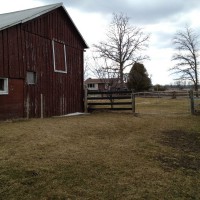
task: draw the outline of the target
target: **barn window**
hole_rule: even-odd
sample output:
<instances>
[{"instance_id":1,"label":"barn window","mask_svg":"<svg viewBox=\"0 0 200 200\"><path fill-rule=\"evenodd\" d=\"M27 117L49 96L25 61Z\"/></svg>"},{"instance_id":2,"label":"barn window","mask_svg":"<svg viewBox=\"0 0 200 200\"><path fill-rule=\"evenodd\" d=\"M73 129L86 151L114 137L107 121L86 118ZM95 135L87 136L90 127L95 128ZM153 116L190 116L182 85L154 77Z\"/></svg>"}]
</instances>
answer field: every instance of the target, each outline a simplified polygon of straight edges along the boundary
<instances>
[{"instance_id":1,"label":"barn window","mask_svg":"<svg viewBox=\"0 0 200 200\"><path fill-rule=\"evenodd\" d=\"M8 78L0 78L0 95L4 94L8 94Z\"/></svg>"},{"instance_id":2,"label":"barn window","mask_svg":"<svg viewBox=\"0 0 200 200\"><path fill-rule=\"evenodd\" d=\"M52 40L53 59L53 63L54 69L55 72L66 73L67 73L67 69L66 54L66 47L64 43L60 41Z\"/></svg>"},{"instance_id":3,"label":"barn window","mask_svg":"<svg viewBox=\"0 0 200 200\"><path fill-rule=\"evenodd\" d=\"M36 84L36 74L37 73L33 72L28 71L27 73L26 80L27 78L27 83L28 85L32 84Z\"/></svg>"}]
</instances>

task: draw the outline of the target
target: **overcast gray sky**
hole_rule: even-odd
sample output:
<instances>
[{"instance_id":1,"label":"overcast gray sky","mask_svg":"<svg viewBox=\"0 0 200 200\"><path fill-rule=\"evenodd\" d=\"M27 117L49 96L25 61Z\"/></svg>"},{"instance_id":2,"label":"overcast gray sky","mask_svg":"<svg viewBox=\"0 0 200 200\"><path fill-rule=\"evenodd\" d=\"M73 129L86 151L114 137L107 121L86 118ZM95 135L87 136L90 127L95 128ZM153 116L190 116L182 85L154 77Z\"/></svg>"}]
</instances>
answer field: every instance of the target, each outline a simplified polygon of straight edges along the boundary
<instances>
[{"instance_id":1,"label":"overcast gray sky","mask_svg":"<svg viewBox=\"0 0 200 200\"><path fill-rule=\"evenodd\" d=\"M151 34L151 37L147 53L152 60L144 62L144 64L148 72L152 77L153 84L159 83L160 84L169 84L174 82L172 77L168 71L169 67L173 65L171 58L173 51L173 47L171 41L174 34L177 31L184 28L187 23L190 26L200 34L200 25L199 21L200 17L200 0L62 0L63 4L75 23L77 27L90 47L92 44L97 43L105 38L106 29L109 25L112 18L112 13L117 13L124 12L130 19L130 24L144 28L144 31ZM8 1L0 0L1 3L0 12L1 13L25 9L59 2L55 0L20 0L16 1L6 0Z\"/></svg>"}]
</instances>

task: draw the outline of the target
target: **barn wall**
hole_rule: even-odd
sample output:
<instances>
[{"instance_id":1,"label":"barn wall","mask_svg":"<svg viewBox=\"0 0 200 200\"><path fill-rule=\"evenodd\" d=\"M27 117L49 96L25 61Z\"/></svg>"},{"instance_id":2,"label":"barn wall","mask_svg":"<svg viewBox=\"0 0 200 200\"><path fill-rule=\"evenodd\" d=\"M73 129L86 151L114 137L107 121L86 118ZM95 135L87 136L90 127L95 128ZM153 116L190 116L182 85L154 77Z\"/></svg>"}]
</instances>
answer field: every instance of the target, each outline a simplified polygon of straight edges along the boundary
<instances>
[{"instance_id":1,"label":"barn wall","mask_svg":"<svg viewBox=\"0 0 200 200\"><path fill-rule=\"evenodd\" d=\"M19 78L24 78L24 74L25 70L23 62L24 56L23 54L22 56L22 47L24 44L21 37L21 33L20 26L15 26L8 29L6 29L0 32L0 77Z\"/></svg>"},{"instance_id":2,"label":"barn wall","mask_svg":"<svg viewBox=\"0 0 200 200\"><path fill-rule=\"evenodd\" d=\"M4 78L8 78L8 94L0 95L0 119L16 118L23 117L24 117L24 87L25 89L24 82L24 72L25 70L23 64L23 56L19 55L21 54L22 42L20 34L21 36L21 31L19 26L15 26L8 29L4 30L0 32L0 77Z\"/></svg>"},{"instance_id":3,"label":"barn wall","mask_svg":"<svg viewBox=\"0 0 200 200\"><path fill-rule=\"evenodd\" d=\"M66 16L66 14L63 8L59 8L55 10L35 19L34 19L29 22L23 24L22 28L28 32L38 35L43 36L41 37L47 38L51 40L54 38L65 42L65 44L73 48L77 48L82 50L86 46L85 45L75 29L74 25L72 23Z\"/></svg>"},{"instance_id":4,"label":"barn wall","mask_svg":"<svg viewBox=\"0 0 200 200\"><path fill-rule=\"evenodd\" d=\"M83 58L84 44L80 37L75 30L71 22L67 19L62 7L43 16L22 25L18 25L0 32L0 77L15 78L24 80L23 92L24 98L23 103L24 107L23 112L23 116L27 116L27 103L29 108L29 117L41 117L41 94L43 95L44 117L59 115L75 112L79 112L83 111ZM67 73L62 73L54 72L52 44L52 39L64 42L66 46ZM36 85L28 85L26 82L26 72L29 71L36 72L37 80Z\"/></svg>"},{"instance_id":5,"label":"barn wall","mask_svg":"<svg viewBox=\"0 0 200 200\"><path fill-rule=\"evenodd\" d=\"M24 107L23 103L24 93L24 83L23 79L9 79L8 83L9 87L8 95L0 95L0 119L16 118L20 118L25 116L23 114L24 112Z\"/></svg>"},{"instance_id":6,"label":"barn wall","mask_svg":"<svg viewBox=\"0 0 200 200\"><path fill-rule=\"evenodd\" d=\"M24 30L25 44L25 52L30 52L26 57L26 66L28 71L36 71L37 77L37 84L34 86L26 86L26 92L30 99L30 116L35 116L39 117L41 104L40 103L41 94L43 94L44 104L44 115L47 116L61 115L73 112L83 111L83 53L84 47L81 40L70 21L66 20L66 16L62 8L58 9L23 25L21 30ZM67 74L54 72L53 61L52 40L63 41L66 46Z\"/></svg>"}]
</instances>

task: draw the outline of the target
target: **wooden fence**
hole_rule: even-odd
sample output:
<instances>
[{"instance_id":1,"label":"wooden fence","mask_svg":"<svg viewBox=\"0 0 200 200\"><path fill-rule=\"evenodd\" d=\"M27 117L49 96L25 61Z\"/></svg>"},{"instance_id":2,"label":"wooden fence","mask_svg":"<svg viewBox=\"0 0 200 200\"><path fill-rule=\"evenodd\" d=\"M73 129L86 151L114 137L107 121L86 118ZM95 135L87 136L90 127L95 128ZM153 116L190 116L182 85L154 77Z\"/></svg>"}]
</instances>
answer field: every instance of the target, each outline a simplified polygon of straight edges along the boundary
<instances>
[{"instance_id":1,"label":"wooden fence","mask_svg":"<svg viewBox=\"0 0 200 200\"><path fill-rule=\"evenodd\" d=\"M200 99L196 97L196 93L191 90L192 91L179 91L153 92L142 92L134 93L131 91L91 91L86 89L85 92L85 110L86 112L96 110L131 110L134 114L135 112L136 106L135 102L135 98L139 97L142 98L170 98L174 99L179 98L185 98L190 99L190 109L192 114L195 114L200 113Z\"/></svg>"},{"instance_id":2,"label":"wooden fence","mask_svg":"<svg viewBox=\"0 0 200 200\"><path fill-rule=\"evenodd\" d=\"M105 92L99 91L92 91L86 90L85 93L85 110L87 111L100 110L104 109L103 110L107 109L110 110L132 110L133 113L135 113L135 94L131 91L103 91Z\"/></svg>"}]
</instances>

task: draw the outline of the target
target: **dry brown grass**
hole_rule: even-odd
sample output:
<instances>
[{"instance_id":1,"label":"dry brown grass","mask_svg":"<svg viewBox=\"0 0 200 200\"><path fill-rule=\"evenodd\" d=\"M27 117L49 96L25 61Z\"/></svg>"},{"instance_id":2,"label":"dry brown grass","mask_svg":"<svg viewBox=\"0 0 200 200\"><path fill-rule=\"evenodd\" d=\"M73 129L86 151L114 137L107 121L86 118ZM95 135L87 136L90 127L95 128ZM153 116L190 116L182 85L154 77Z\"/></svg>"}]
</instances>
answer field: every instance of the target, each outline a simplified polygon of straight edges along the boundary
<instances>
[{"instance_id":1,"label":"dry brown grass","mask_svg":"<svg viewBox=\"0 0 200 200\"><path fill-rule=\"evenodd\" d=\"M175 99L170 98L172 97L152 98L147 98L149 97L144 98L136 96L135 101L135 109L137 113L165 114L169 114L176 113L183 114L190 113L190 102L189 98L186 98L178 97ZM132 108L131 99L115 99L114 102L130 102L130 105L113 105L113 108ZM111 105L90 105L89 108L91 109L95 108L96 109L106 109L111 107ZM111 101L107 100L90 100L87 102L98 103L108 103Z\"/></svg>"},{"instance_id":2,"label":"dry brown grass","mask_svg":"<svg viewBox=\"0 0 200 200\"><path fill-rule=\"evenodd\" d=\"M167 115L159 114L155 115L147 114L140 114L136 117L129 113L120 113L102 112L84 116L68 117L63 118L35 119L10 123L0 122L0 199L4 200L9 199L127 199L200 199L200 126L200 120L199 116L191 116L188 114L173 114Z\"/></svg>"},{"instance_id":3,"label":"dry brown grass","mask_svg":"<svg viewBox=\"0 0 200 200\"><path fill-rule=\"evenodd\" d=\"M183 114L190 113L190 103L189 98L180 98L174 99L167 97L169 98L136 98L136 112L143 113L154 113L159 114L157 113L164 114L171 114L176 113Z\"/></svg>"}]
</instances>

